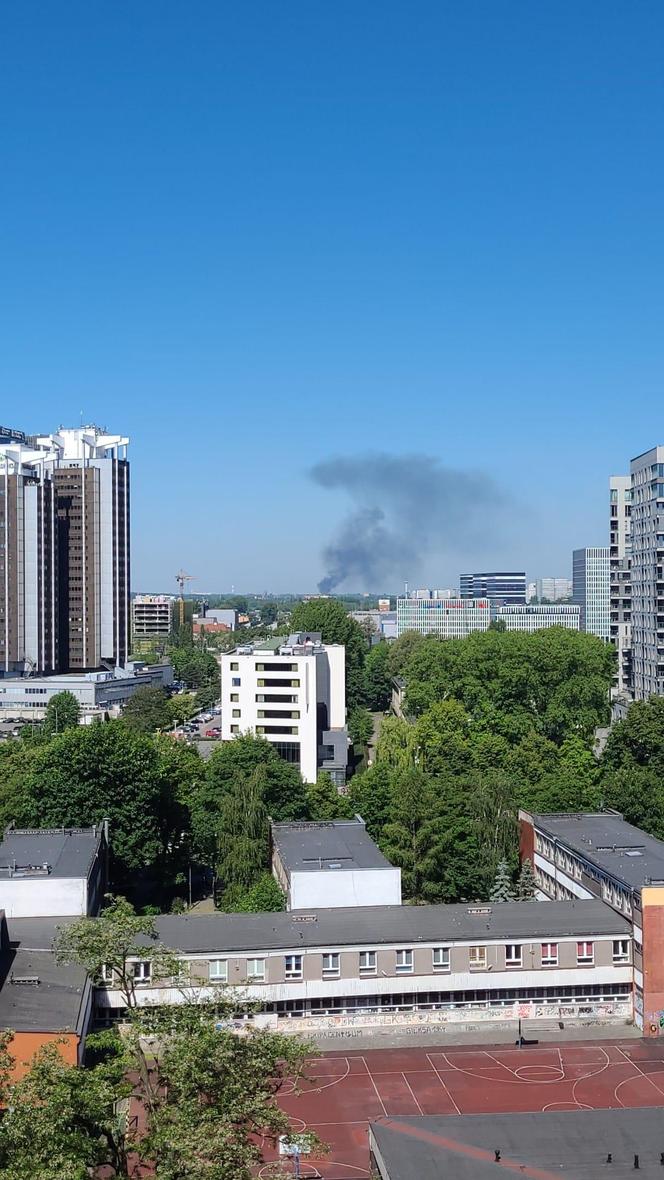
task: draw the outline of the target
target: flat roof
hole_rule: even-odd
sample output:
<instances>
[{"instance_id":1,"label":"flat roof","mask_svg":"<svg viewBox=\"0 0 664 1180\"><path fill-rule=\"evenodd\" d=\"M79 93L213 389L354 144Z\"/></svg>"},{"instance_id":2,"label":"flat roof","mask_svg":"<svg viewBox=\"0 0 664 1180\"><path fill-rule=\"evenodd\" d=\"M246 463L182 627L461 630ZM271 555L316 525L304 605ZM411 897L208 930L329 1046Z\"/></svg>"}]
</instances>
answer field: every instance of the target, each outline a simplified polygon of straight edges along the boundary
<instances>
[{"instance_id":1,"label":"flat roof","mask_svg":"<svg viewBox=\"0 0 664 1180\"><path fill-rule=\"evenodd\" d=\"M633 1177L635 1154L641 1174L662 1176L662 1121L660 1108L606 1109L431 1117L395 1117L370 1123L370 1138L383 1180L436 1180L453 1175L458 1180L485 1180L502 1167L510 1173L545 1180L568 1176L574 1180L613 1177ZM500 1152L500 1162L496 1161L496 1151Z\"/></svg>"},{"instance_id":2,"label":"flat roof","mask_svg":"<svg viewBox=\"0 0 664 1180\"><path fill-rule=\"evenodd\" d=\"M24 876L31 879L39 876L39 872L21 872L31 867L38 871L45 863L49 866L48 876L60 878L87 878L101 842L102 828L88 829L7 829L0 844L0 883L10 875L14 881Z\"/></svg>"},{"instance_id":3,"label":"flat roof","mask_svg":"<svg viewBox=\"0 0 664 1180\"><path fill-rule=\"evenodd\" d=\"M645 885L655 882L664 882L664 843L624 820L620 813L601 812L597 813L562 814L558 813L532 815L536 826L546 833L564 842L581 856L632 888L639 890Z\"/></svg>"},{"instance_id":4,"label":"flat roof","mask_svg":"<svg viewBox=\"0 0 664 1180\"><path fill-rule=\"evenodd\" d=\"M335 821L279 823L272 823L271 827L273 843L287 872L310 872L379 869L389 869L394 868L367 833L364 821L357 819Z\"/></svg>"},{"instance_id":5,"label":"flat roof","mask_svg":"<svg viewBox=\"0 0 664 1180\"><path fill-rule=\"evenodd\" d=\"M166 946L186 954L325 947L432 944L462 941L477 943L507 940L547 940L564 937L627 936L632 932L629 921L598 899L549 902L507 902L490 905L366 906L309 909L270 913L163 915L155 918L159 939Z\"/></svg>"},{"instance_id":6,"label":"flat roof","mask_svg":"<svg viewBox=\"0 0 664 1180\"><path fill-rule=\"evenodd\" d=\"M81 1032L89 988L85 970L75 965L58 963L52 948L58 925L66 925L66 918L55 921L36 918L7 920L9 946L0 952L0 1028L24 1032Z\"/></svg>"}]
</instances>

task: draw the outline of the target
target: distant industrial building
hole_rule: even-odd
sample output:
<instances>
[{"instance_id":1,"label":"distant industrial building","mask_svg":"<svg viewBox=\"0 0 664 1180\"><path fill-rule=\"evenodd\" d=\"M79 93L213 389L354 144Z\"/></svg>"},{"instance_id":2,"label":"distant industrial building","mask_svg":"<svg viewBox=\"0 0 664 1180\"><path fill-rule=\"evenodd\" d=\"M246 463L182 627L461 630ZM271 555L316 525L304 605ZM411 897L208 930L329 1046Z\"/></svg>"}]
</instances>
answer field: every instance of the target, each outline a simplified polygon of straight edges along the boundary
<instances>
[{"instance_id":1,"label":"distant industrial building","mask_svg":"<svg viewBox=\"0 0 664 1180\"><path fill-rule=\"evenodd\" d=\"M492 620L489 599L473 599L453 598L437 599L399 598L397 600L397 635L401 636L405 631L415 630L425 635L434 635L440 638L463 638L475 631L487 631Z\"/></svg>"},{"instance_id":2,"label":"distant industrial building","mask_svg":"<svg viewBox=\"0 0 664 1180\"><path fill-rule=\"evenodd\" d=\"M131 601L132 625L132 636L134 646L145 641L150 642L168 639L171 633L173 621L174 597L165 595L136 595Z\"/></svg>"},{"instance_id":3,"label":"distant industrial building","mask_svg":"<svg viewBox=\"0 0 664 1180\"><path fill-rule=\"evenodd\" d=\"M483 572L485 573L460 574L460 598L465 599L488 599L493 610L502 605L521 605L526 603L526 577L525 572Z\"/></svg>"},{"instance_id":4,"label":"distant industrial building","mask_svg":"<svg viewBox=\"0 0 664 1180\"><path fill-rule=\"evenodd\" d=\"M221 655L222 719L222 740L230 740L241 733L252 732L271 742L281 757L297 766L306 782L315 782L319 771L327 770L338 787L344 784L348 755L348 743L345 715L345 650L343 645L323 644L320 633L296 633L285 639L258 640Z\"/></svg>"},{"instance_id":5,"label":"distant industrial building","mask_svg":"<svg viewBox=\"0 0 664 1180\"><path fill-rule=\"evenodd\" d=\"M368 835L363 820L358 815L354 819L317 822L271 823L273 875L285 893L289 910L324 906L328 908L401 904L401 870L391 865Z\"/></svg>"},{"instance_id":6,"label":"distant industrial building","mask_svg":"<svg viewBox=\"0 0 664 1180\"><path fill-rule=\"evenodd\" d=\"M580 630L580 608L576 605L548 603L550 604L528 604L521 606L507 606L499 607L496 613L496 619L504 624L507 631L516 631L533 632L541 629L557 626L576 631Z\"/></svg>"},{"instance_id":7,"label":"distant industrial building","mask_svg":"<svg viewBox=\"0 0 664 1180\"><path fill-rule=\"evenodd\" d=\"M610 640L610 560L608 547L591 547L573 550L573 601L580 609L581 630L595 635L606 642Z\"/></svg>"},{"instance_id":8,"label":"distant industrial building","mask_svg":"<svg viewBox=\"0 0 664 1180\"><path fill-rule=\"evenodd\" d=\"M42 677L0 678L0 718L15 715L27 720L42 718L53 696L63 691L71 692L78 702L83 717L92 717L106 711L118 710L140 687L151 686L169 688L174 682L173 668L169 661L147 666L136 660L112 671L90 672Z\"/></svg>"}]
</instances>

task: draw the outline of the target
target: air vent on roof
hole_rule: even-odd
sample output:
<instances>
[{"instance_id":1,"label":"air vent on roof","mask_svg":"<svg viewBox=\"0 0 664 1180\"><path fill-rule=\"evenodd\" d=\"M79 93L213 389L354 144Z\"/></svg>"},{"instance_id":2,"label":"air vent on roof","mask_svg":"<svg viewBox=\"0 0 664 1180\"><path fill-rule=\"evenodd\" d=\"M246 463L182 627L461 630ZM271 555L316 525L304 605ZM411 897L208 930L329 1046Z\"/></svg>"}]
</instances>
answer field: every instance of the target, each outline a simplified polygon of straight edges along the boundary
<instances>
[{"instance_id":1,"label":"air vent on roof","mask_svg":"<svg viewBox=\"0 0 664 1180\"><path fill-rule=\"evenodd\" d=\"M303 915L294 915L292 919L293 922L306 923L313 922L317 922L317 916L314 914L305 914Z\"/></svg>"},{"instance_id":2,"label":"air vent on roof","mask_svg":"<svg viewBox=\"0 0 664 1180\"><path fill-rule=\"evenodd\" d=\"M468 915L486 915L492 913L492 907L469 907L467 911Z\"/></svg>"},{"instance_id":3,"label":"air vent on roof","mask_svg":"<svg viewBox=\"0 0 664 1180\"><path fill-rule=\"evenodd\" d=\"M40 980L38 976L16 976L12 974L10 977L10 983L13 985L26 985L37 986L40 984Z\"/></svg>"}]
</instances>

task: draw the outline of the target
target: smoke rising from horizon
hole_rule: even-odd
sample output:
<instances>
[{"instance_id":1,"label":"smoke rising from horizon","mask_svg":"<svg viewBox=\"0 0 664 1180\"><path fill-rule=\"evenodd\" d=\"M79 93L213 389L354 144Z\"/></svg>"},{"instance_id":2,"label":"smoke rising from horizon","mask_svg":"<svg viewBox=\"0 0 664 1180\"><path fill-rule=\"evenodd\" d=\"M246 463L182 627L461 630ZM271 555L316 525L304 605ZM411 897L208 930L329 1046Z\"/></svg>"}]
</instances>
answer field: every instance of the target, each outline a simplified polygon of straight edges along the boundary
<instances>
[{"instance_id":1,"label":"smoke rising from horizon","mask_svg":"<svg viewBox=\"0 0 664 1180\"><path fill-rule=\"evenodd\" d=\"M459 470L443 466L435 457L423 454L398 455L373 453L352 457L333 458L316 464L308 474L315 483L330 490L341 489L349 495L354 507L342 522L335 537L322 551L327 573L319 583L320 592L326 593L354 578L358 589L385 590L389 581L403 581L414 576L427 556L461 554L490 527L493 535L506 498L504 493L490 477L480 472Z\"/></svg>"}]
</instances>

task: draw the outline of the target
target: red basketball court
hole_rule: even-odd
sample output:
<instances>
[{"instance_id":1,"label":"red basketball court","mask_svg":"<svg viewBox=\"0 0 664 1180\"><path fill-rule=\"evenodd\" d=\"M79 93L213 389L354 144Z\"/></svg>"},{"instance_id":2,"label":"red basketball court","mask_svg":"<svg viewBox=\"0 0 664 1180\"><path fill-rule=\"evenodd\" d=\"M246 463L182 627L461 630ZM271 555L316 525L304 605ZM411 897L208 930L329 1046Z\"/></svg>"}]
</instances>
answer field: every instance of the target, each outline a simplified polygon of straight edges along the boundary
<instances>
[{"instance_id":1,"label":"red basketball court","mask_svg":"<svg viewBox=\"0 0 664 1180\"><path fill-rule=\"evenodd\" d=\"M664 1106L664 1040L551 1045L547 1044L506 1048L411 1048L328 1054L314 1061L298 1095L286 1083L278 1101L293 1118L296 1130L313 1129L330 1148L327 1159L301 1158L301 1177L323 1177L327 1180L366 1180L369 1176L367 1122L390 1116L404 1116Z\"/></svg>"}]
</instances>

